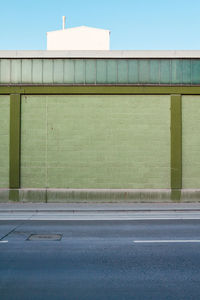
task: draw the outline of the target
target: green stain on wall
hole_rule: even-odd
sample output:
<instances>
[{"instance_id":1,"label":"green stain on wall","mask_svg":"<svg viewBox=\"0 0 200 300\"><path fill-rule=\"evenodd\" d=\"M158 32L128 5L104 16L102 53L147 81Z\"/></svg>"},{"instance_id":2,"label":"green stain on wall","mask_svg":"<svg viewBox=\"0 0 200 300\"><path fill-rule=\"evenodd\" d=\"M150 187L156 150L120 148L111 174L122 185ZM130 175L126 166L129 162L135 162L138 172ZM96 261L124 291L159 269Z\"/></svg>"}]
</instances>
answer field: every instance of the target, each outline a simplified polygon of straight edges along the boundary
<instances>
[{"instance_id":1,"label":"green stain on wall","mask_svg":"<svg viewBox=\"0 0 200 300\"><path fill-rule=\"evenodd\" d=\"M46 187L53 188L170 188L170 96L152 95L58 95L45 96L22 96L22 104L21 171L21 187L26 188Z\"/></svg>"},{"instance_id":2,"label":"green stain on wall","mask_svg":"<svg viewBox=\"0 0 200 300\"><path fill-rule=\"evenodd\" d=\"M10 97L5 95L6 96L0 96L0 188L8 188L9 186L9 124L10 116L9 118L10 108Z\"/></svg>"},{"instance_id":3,"label":"green stain on wall","mask_svg":"<svg viewBox=\"0 0 200 300\"><path fill-rule=\"evenodd\" d=\"M182 106L183 128L183 159L183 188L200 188L200 96L182 96Z\"/></svg>"}]
</instances>

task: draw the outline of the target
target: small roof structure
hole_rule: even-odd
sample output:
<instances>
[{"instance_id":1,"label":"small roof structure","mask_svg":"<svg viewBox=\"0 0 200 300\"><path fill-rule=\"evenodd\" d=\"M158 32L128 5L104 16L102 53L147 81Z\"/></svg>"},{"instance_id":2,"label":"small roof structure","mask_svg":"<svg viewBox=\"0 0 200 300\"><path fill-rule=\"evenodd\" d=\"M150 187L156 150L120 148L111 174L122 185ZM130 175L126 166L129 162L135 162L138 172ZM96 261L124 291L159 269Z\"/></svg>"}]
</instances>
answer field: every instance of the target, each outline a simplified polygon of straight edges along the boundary
<instances>
[{"instance_id":1,"label":"small roof structure","mask_svg":"<svg viewBox=\"0 0 200 300\"><path fill-rule=\"evenodd\" d=\"M110 50L110 31L108 30L90 27L86 26L82 26L71 28L65 29L63 25L63 29L49 32L47 32L47 50Z\"/></svg>"}]
</instances>

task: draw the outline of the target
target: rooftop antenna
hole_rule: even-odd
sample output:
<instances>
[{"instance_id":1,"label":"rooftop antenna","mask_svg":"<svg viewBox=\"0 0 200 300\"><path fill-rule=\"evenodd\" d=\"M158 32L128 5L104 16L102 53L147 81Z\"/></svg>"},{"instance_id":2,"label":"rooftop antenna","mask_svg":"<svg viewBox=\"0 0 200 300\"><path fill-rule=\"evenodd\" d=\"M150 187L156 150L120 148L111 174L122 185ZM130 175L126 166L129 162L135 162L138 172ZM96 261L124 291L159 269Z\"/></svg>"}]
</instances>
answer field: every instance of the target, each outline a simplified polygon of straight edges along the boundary
<instances>
[{"instance_id":1,"label":"rooftop antenna","mask_svg":"<svg viewBox=\"0 0 200 300\"><path fill-rule=\"evenodd\" d=\"M66 17L64 15L62 18L63 23L62 21L62 29L64 30L65 29Z\"/></svg>"}]
</instances>

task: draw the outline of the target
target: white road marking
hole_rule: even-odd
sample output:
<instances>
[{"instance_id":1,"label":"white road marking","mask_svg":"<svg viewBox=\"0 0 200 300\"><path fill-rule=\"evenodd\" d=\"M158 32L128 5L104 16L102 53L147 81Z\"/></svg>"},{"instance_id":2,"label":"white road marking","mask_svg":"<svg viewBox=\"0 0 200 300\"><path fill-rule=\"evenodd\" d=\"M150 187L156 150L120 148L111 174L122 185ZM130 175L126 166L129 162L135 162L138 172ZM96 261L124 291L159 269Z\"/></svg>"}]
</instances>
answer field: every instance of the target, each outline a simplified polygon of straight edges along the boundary
<instances>
[{"instance_id":1,"label":"white road marking","mask_svg":"<svg viewBox=\"0 0 200 300\"><path fill-rule=\"evenodd\" d=\"M133 242L135 243L200 243L200 240L137 240L135 241Z\"/></svg>"},{"instance_id":2,"label":"white road marking","mask_svg":"<svg viewBox=\"0 0 200 300\"><path fill-rule=\"evenodd\" d=\"M2 240L4 241L0 241L0 243L8 243L8 241L6 240Z\"/></svg>"}]
</instances>

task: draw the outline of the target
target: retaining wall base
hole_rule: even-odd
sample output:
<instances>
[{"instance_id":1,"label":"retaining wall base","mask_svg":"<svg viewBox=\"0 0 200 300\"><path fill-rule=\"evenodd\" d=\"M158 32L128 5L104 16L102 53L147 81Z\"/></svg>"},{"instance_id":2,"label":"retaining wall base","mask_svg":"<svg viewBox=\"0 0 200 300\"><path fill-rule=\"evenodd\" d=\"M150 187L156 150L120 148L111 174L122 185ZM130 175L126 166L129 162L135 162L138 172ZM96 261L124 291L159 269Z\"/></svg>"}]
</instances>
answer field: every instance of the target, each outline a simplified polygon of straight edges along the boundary
<instances>
[{"instance_id":1,"label":"retaining wall base","mask_svg":"<svg viewBox=\"0 0 200 300\"><path fill-rule=\"evenodd\" d=\"M0 189L0 203L16 202L47 203L93 203L118 203L122 202L129 203L166 203L181 202L185 203L192 202L200 202L200 189L184 189L180 190L162 189Z\"/></svg>"}]
</instances>

